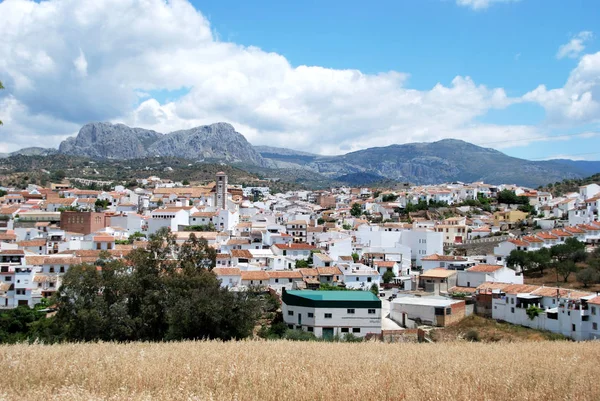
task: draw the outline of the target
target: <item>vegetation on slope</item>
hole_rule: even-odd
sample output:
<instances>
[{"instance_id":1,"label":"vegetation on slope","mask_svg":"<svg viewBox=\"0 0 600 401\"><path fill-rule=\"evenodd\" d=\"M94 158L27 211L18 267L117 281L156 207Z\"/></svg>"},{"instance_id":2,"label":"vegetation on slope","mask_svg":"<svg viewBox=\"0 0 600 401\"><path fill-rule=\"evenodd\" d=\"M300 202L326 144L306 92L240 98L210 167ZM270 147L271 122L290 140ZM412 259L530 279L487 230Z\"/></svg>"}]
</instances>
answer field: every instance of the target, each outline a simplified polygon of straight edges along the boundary
<instances>
[{"instance_id":1,"label":"vegetation on slope","mask_svg":"<svg viewBox=\"0 0 600 401\"><path fill-rule=\"evenodd\" d=\"M54 317L47 318L20 308L0 315L0 341L38 340L47 342L64 341L153 341L195 339L240 339L251 336L265 304L260 297L252 291L232 292L220 286L220 282L211 271L215 265L216 251L203 239L197 239L193 234L181 247L176 244L175 237L163 228L150 238L147 249L139 248L133 251L123 260L113 260L108 253L101 254L96 264L84 264L72 266L64 276L62 284L57 293L50 301L58 310ZM179 254L179 260L172 259L172 254Z\"/></svg>"},{"instance_id":2,"label":"vegetation on slope","mask_svg":"<svg viewBox=\"0 0 600 401\"><path fill-rule=\"evenodd\" d=\"M598 173L586 178L578 179L568 179L561 181L542 186L538 188L540 190L550 192L555 196L561 196L567 193L574 192L579 192L579 186L589 185L593 183L600 184L600 173Z\"/></svg>"}]
</instances>

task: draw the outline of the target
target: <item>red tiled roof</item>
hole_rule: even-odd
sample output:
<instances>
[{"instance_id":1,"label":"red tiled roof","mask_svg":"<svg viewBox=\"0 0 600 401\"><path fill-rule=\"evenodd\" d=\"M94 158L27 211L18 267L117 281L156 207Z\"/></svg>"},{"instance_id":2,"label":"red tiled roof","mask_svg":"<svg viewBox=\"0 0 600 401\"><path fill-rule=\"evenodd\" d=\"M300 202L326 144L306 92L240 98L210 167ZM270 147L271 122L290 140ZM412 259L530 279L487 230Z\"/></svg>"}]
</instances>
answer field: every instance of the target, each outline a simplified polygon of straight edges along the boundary
<instances>
[{"instance_id":1,"label":"red tiled roof","mask_svg":"<svg viewBox=\"0 0 600 401\"><path fill-rule=\"evenodd\" d=\"M7 255L11 256L12 255L24 255L24 251L22 250L0 250L0 255Z\"/></svg>"},{"instance_id":2,"label":"red tiled roof","mask_svg":"<svg viewBox=\"0 0 600 401\"><path fill-rule=\"evenodd\" d=\"M237 258L241 258L252 259L253 255L247 250L232 250L231 252L231 256Z\"/></svg>"},{"instance_id":3,"label":"red tiled roof","mask_svg":"<svg viewBox=\"0 0 600 401\"><path fill-rule=\"evenodd\" d=\"M394 266L397 262L393 261L375 261L374 264L379 267L393 268Z\"/></svg>"},{"instance_id":4,"label":"red tiled roof","mask_svg":"<svg viewBox=\"0 0 600 401\"><path fill-rule=\"evenodd\" d=\"M269 277L272 278L296 278L301 279L302 275L300 271L271 271L267 272Z\"/></svg>"},{"instance_id":5,"label":"red tiled roof","mask_svg":"<svg viewBox=\"0 0 600 401\"><path fill-rule=\"evenodd\" d=\"M242 271L241 274L241 279L244 280L268 280L269 276L267 272L263 271Z\"/></svg>"},{"instance_id":6,"label":"red tiled roof","mask_svg":"<svg viewBox=\"0 0 600 401\"><path fill-rule=\"evenodd\" d=\"M96 242L114 242L115 240L115 238L109 235L103 235L101 236L97 236L93 237L93 241Z\"/></svg>"},{"instance_id":7,"label":"red tiled roof","mask_svg":"<svg viewBox=\"0 0 600 401\"><path fill-rule=\"evenodd\" d=\"M481 265L476 265L472 267L467 269L467 271L472 272L494 272L498 270L503 268L503 266L499 265L493 265L479 264Z\"/></svg>"},{"instance_id":8,"label":"red tiled roof","mask_svg":"<svg viewBox=\"0 0 600 401\"><path fill-rule=\"evenodd\" d=\"M214 274L218 276L223 275L233 275L237 276L242 274L239 268L229 267L217 267L212 270Z\"/></svg>"},{"instance_id":9,"label":"red tiled roof","mask_svg":"<svg viewBox=\"0 0 600 401\"><path fill-rule=\"evenodd\" d=\"M529 246L529 243L521 240L516 239L512 239L507 241L515 245L520 246Z\"/></svg>"}]
</instances>

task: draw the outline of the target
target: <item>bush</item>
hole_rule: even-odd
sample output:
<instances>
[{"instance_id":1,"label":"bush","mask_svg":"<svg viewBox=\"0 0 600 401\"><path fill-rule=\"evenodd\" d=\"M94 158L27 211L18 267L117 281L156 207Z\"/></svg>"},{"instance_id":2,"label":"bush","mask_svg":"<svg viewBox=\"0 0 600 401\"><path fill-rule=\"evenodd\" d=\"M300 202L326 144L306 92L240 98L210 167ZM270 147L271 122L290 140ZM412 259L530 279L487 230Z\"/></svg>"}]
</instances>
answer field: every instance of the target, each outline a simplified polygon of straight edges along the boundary
<instances>
[{"instance_id":1,"label":"bush","mask_svg":"<svg viewBox=\"0 0 600 401\"><path fill-rule=\"evenodd\" d=\"M295 341L315 341L318 339L317 338L313 333L305 331L299 330L292 330L288 329L285 333L284 337L283 338L288 340Z\"/></svg>"},{"instance_id":2,"label":"bush","mask_svg":"<svg viewBox=\"0 0 600 401\"><path fill-rule=\"evenodd\" d=\"M395 276L393 272L394 271L388 270L383 274L383 282L387 284L388 283L390 283Z\"/></svg>"},{"instance_id":3,"label":"bush","mask_svg":"<svg viewBox=\"0 0 600 401\"><path fill-rule=\"evenodd\" d=\"M535 317L539 316L539 314L543 312L543 309L540 308L534 305L530 305L526 310L526 312L530 320L534 320Z\"/></svg>"},{"instance_id":4,"label":"bush","mask_svg":"<svg viewBox=\"0 0 600 401\"><path fill-rule=\"evenodd\" d=\"M362 337L358 337L351 333L346 333L343 337L343 341L346 342L356 343L357 342L362 342L363 340L363 338Z\"/></svg>"},{"instance_id":5,"label":"bush","mask_svg":"<svg viewBox=\"0 0 600 401\"><path fill-rule=\"evenodd\" d=\"M478 332L475 330L470 330L465 334L465 338L467 341L474 342L478 342L480 341L480 337Z\"/></svg>"}]
</instances>

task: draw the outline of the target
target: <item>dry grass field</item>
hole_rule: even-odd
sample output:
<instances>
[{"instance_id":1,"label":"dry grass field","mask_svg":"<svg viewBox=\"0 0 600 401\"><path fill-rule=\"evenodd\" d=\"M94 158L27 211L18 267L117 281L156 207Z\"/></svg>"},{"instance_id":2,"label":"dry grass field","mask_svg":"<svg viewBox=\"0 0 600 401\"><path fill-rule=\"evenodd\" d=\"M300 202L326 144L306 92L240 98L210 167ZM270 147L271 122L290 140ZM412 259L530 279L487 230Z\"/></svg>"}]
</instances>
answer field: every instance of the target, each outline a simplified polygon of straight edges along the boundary
<instances>
[{"instance_id":1,"label":"dry grass field","mask_svg":"<svg viewBox=\"0 0 600 401\"><path fill-rule=\"evenodd\" d=\"M164 344L133 343L129 344L112 344L32 345L1 346L0 399L11 400L309 400L580 400L600 400L600 382L598 378L598 362L600 358L600 343L547 342L482 344L478 343L412 344L356 343L318 343L249 341L245 342L188 342Z\"/></svg>"}]
</instances>

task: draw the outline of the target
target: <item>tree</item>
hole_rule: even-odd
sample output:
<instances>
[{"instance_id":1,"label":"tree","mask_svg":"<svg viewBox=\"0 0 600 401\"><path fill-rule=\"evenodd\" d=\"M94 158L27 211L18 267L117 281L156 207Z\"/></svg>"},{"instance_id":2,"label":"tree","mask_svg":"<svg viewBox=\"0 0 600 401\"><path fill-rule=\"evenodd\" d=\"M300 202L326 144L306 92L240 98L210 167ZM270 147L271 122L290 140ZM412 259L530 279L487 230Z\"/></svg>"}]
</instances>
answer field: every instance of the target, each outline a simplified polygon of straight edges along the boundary
<instances>
[{"instance_id":1,"label":"tree","mask_svg":"<svg viewBox=\"0 0 600 401\"><path fill-rule=\"evenodd\" d=\"M325 219L321 217L319 219L318 217L317 224L320 225L324 225L325 223Z\"/></svg>"},{"instance_id":2,"label":"tree","mask_svg":"<svg viewBox=\"0 0 600 401\"><path fill-rule=\"evenodd\" d=\"M308 268L309 266L309 265L308 261L303 259L298 259L300 260L296 260L295 267L296 269L303 268Z\"/></svg>"},{"instance_id":3,"label":"tree","mask_svg":"<svg viewBox=\"0 0 600 401\"><path fill-rule=\"evenodd\" d=\"M398 195L397 195L390 193L382 196L382 202L393 202L397 200L398 199Z\"/></svg>"},{"instance_id":4,"label":"tree","mask_svg":"<svg viewBox=\"0 0 600 401\"><path fill-rule=\"evenodd\" d=\"M363 213L361 205L358 203L354 203L351 208L350 213L353 217L360 217L362 214Z\"/></svg>"},{"instance_id":5,"label":"tree","mask_svg":"<svg viewBox=\"0 0 600 401\"><path fill-rule=\"evenodd\" d=\"M393 280L395 276L392 270L388 270L384 273L382 278L384 283L389 283Z\"/></svg>"},{"instance_id":6,"label":"tree","mask_svg":"<svg viewBox=\"0 0 600 401\"><path fill-rule=\"evenodd\" d=\"M352 253L351 256L353 260L354 263L357 263L360 258L358 254L359 253Z\"/></svg>"},{"instance_id":7,"label":"tree","mask_svg":"<svg viewBox=\"0 0 600 401\"><path fill-rule=\"evenodd\" d=\"M519 250L513 250L509 255L506 260L507 265L509 268L516 269L516 267L521 267L525 271L528 264L529 257L527 252Z\"/></svg>"},{"instance_id":8,"label":"tree","mask_svg":"<svg viewBox=\"0 0 600 401\"><path fill-rule=\"evenodd\" d=\"M183 180L182 185L186 186L190 185L190 182L187 180Z\"/></svg>"},{"instance_id":9,"label":"tree","mask_svg":"<svg viewBox=\"0 0 600 401\"><path fill-rule=\"evenodd\" d=\"M128 240L129 244L133 244L133 242L142 238L146 238L146 235L138 231L136 231L136 232L128 237Z\"/></svg>"},{"instance_id":10,"label":"tree","mask_svg":"<svg viewBox=\"0 0 600 401\"><path fill-rule=\"evenodd\" d=\"M551 256L549 248L543 248L539 250L534 252L529 252L528 258L529 256L530 265L537 270L543 275L545 269L551 262Z\"/></svg>"},{"instance_id":11,"label":"tree","mask_svg":"<svg viewBox=\"0 0 600 401\"><path fill-rule=\"evenodd\" d=\"M215 266L216 252L204 239L199 239L192 235L183 245L178 246L173 235L167 229L161 229L149 239L147 249L139 248L130 253L125 261L112 259L108 253L101 255L96 264L72 266L65 275L57 297L58 312L56 316L56 326L63 329L63 339L82 341L152 341L212 338L227 340L244 338L251 334L260 313L262 302L251 292L235 293L221 287L219 280L209 271Z\"/></svg>"},{"instance_id":12,"label":"tree","mask_svg":"<svg viewBox=\"0 0 600 401\"><path fill-rule=\"evenodd\" d=\"M110 204L110 203L108 200L104 199L105 200L97 199L95 202L95 208L97 212L107 209Z\"/></svg>"},{"instance_id":13,"label":"tree","mask_svg":"<svg viewBox=\"0 0 600 401\"><path fill-rule=\"evenodd\" d=\"M582 283L584 287L588 287L591 284L597 283L600 279L600 275L597 270L591 267L587 267L579 271L576 276L578 281Z\"/></svg>"},{"instance_id":14,"label":"tree","mask_svg":"<svg viewBox=\"0 0 600 401\"><path fill-rule=\"evenodd\" d=\"M370 289L370 292L374 294L376 296L378 296L379 292L379 288L377 284L375 283L373 283Z\"/></svg>"},{"instance_id":15,"label":"tree","mask_svg":"<svg viewBox=\"0 0 600 401\"><path fill-rule=\"evenodd\" d=\"M342 227L345 230L351 230L352 228L352 226L350 224L344 223Z\"/></svg>"},{"instance_id":16,"label":"tree","mask_svg":"<svg viewBox=\"0 0 600 401\"><path fill-rule=\"evenodd\" d=\"M562 276L564 282L566 283L568 279L571 274L577 271L577 268L575 264L576 263L571 260L565 260L557 262L556 262L555 266L556 274Z\"/></svg>"}]
</instances>

